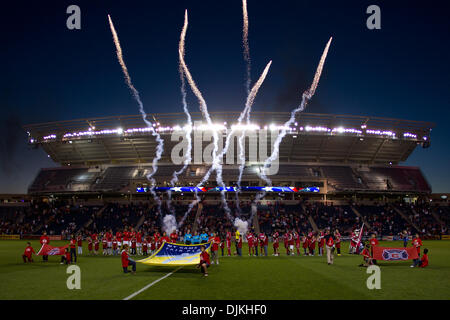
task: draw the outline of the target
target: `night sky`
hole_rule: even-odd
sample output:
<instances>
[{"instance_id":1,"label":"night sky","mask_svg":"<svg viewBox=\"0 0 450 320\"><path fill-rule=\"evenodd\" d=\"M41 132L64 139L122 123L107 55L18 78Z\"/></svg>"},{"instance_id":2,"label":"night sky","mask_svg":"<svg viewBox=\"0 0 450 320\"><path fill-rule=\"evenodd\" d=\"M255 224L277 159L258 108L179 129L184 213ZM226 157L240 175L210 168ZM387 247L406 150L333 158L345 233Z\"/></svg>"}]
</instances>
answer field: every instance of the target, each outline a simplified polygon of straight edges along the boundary
<instances>
[{"instance_id":1,"label":"night sky","mask_svg":"<svg viewBox=\"0 0 450 320\"><path fill-rule=\"evenodd\" d=\"M34 150L27 145L26 132L21 128L23 124L103 116L137 114L138 108L125 84L116 57L106 14L111 15L121 41L125 60L135 85L140 92L147 112L182 112L178 70L178 44L185 8L189 11L189 26L186 43L186 61L211 110L242 110L245 99L245 65L242 52L242 12L240 0L214 1L199 0L129 1L71 1L4 2L0 15L1 58L0 87L0 103L2 110L0 121L0 193L24 193L40 168L55 166L42 149ZM450 192L449 117L450 113L449 12L444 1L422 2L416 4L412 1L276 1L248 0L250 28L249 38L253 80L257 78L269 60L274 62L254 104L254 111L272 110L289 111L298 105L303 91L308 88L323 49L330 36L333 40L317 92L306 112L362 115L429 121L436 123L431 135L431 147L427 149L417 148L405 164L421 167L434 192ZM75 3L81 7L81 30L69 30L66 26L66 7ZM375 3L381 7L381 30L369 30L366 26L366 7ZM198 105L193 95L189 93L190 110L198 111Z\"/></svg>"}]
</instances>

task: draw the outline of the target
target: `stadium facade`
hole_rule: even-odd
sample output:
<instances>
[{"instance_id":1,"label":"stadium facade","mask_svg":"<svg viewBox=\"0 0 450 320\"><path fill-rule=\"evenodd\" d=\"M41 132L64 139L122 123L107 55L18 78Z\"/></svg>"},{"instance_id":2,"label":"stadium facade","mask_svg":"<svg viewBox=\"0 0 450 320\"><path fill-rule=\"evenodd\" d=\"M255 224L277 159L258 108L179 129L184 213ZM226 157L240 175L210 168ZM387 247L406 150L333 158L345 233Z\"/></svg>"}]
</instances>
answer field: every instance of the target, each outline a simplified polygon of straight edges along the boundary
<instances>
[{"instance_id":1,"label":"stadium facade","mask_svg":"<svg viewBox=\"0 0 450 320\"><path fill-rule=\"evenodd\" d=\"M359 116L303 113L297 117L295 124L287 129L287 134L281 143L277 174L270 176L274 186L287 187L291 189L274 189L279 194L286 194L287 199L304 196L300 191L318 191L307 195L317 199L324 199L351 194L355 195L370 194L394 195L398 197L427 195L431 193L431 187L419 168L402 165L417 147L429 148L430 136L434 124L430 122ZM157 143L140 115L71 120L29 125L25 126L31 147L41 147L60 167L41 169L28 190L30 195L69 194L83 194L87 196L96 194L113 193L139 196L148 189L147 175L152 172L151 163L155 155ZM241 186L265 187L265 183L257 176L265 157L251 158L252 148L260 155L262 149L268 157L274 141L273 131L278 132L291 114L284 112L253 112L250 129L246 130L246 165ZM169 187L173 172L181 167L182 163L174 164L172 150L179 144L180 136L175 132L181 132L186 120L184 113L148 114L155 129L164 140L164 149L155 178L157 188ZM195 186L202 178L209 166L202 158L194 155L193 161L179 179L177 186ZM231 157L224 158L223 175L225 185L235 187L238 174L238 143L233 143ZM194 141L193 154L198 150L204 151L211 142L211 136L204 138L210 128L201 127L201 113L193 113L194 128L192 136ZM227 134L239 115L234 112L212 112L211 116L217 130L222 134L222 146ZM214 174L205 185L206 194L217 197ZM252 141L252 131L263 132L268 139Z\"/></svg>"}]
</instances>

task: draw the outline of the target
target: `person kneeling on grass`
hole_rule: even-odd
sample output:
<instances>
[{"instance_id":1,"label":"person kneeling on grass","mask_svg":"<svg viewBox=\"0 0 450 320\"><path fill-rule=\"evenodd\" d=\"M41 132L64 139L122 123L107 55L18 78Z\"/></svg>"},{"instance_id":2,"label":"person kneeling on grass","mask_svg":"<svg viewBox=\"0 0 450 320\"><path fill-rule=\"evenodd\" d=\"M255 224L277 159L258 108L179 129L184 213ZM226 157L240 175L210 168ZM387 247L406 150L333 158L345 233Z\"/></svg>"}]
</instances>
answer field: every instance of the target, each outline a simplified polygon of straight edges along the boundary
<instances>
[{"instance_id":1,"label":"person kneeling on grass","mask_svg":"<svg viewBox=\"0 0 450 320\"><path fill-rule=\"evenodd\" d=\"M127 244L123 244L123 249L121 254L122 266L125 274L130 272L128 269L128 265L132 265L132 269L131 273L134 274L136 273L136 262L128 257L128 248L129 248Z\"/></svg>"},{"instance_id":2,"label":"person kneeling on grass","mask_svg":"<svg viewBox=\"0 0 450 320\"><path fill-rule=\"evenodd\" d=\"M29 242L27 242L27 245L22 256L24 263L28 262L27 261L31 263L32 261L33 263L32 254L35 254L35 252L33 248L31 247L31 243Z\"/></svg>"},{"instance_id":3,"label":"person kneeling on grass","mask_svg":"<svg viewBox=\"0 0 450 320\"><path fill-rule=\"evenodd\" d=\"M359 265L361 267L368 267L368 266L373 264L373 259L370 252L370 244L366 244L361 254L363 257L364 263Z\"/></svg>"},{"instance_id":4,"label":"person kneeling on grass","mask_svg":"<svg viewBox=\"0 0 450 320\"><path fill-rule=\"evenodd\" d=\"M414 265L413 263L412 267L416 267L417 266L423 268L427 267L429 263L428 262L428 249L424 249L422 257L419 259L414 260Z\"/></svg>"},{"instance_id":5,"label":"person kneeling on grass","mask_svg":"<svg viewBox=\"0 0 450 320\"><path fill-rule=\"evenodd\" d=\"M210 258L208 253L204 245L202 245L201 248L200 258L200 262L198 266L205 277L208 276L208 272L207 269L210 265Z\"/></svg>"},{"instance_id":6,"label":"person kneeling on grass","mask_svg":"<svg viewBox=\"0 0 450 320\"><path fill-rule=\"evenodd\" d=\"M71 262L71 254L69 248L66 248L65 251L65 255L64 253L61 257L61 263L59 264L70 264Z\"/></svg>"}]
</instances>

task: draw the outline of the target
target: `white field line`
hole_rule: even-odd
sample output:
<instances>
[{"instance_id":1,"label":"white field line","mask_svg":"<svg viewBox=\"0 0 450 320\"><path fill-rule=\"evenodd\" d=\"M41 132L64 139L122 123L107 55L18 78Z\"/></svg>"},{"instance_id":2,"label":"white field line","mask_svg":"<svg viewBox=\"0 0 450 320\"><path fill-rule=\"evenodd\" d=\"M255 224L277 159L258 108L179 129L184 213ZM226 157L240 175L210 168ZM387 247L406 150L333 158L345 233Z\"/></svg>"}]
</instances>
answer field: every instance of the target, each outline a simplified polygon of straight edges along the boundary
<instances>
[{"instance_id":1,"label":"white field line","mask_svg":"<svg viewBox=\"0 0 450 320\"><path fill-rule=\"evenodd\" d=\"M168 277L183 267L179 267L173 271L168 273L162 277L152 282L141 289L126 297L122 300L129 300L133 298L144 291L151 287L162 280Z\"/></svg>"}]
</instances>

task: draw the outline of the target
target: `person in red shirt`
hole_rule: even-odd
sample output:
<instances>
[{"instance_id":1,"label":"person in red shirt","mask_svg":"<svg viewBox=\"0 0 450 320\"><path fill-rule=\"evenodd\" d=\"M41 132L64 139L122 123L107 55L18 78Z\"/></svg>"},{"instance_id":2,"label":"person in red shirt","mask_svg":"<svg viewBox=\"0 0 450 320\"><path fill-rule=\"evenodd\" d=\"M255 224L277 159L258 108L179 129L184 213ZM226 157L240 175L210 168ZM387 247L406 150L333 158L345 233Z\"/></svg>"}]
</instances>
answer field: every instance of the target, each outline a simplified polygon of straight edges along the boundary
<instances>
[{"instance_id":1,"label":"person in red shirt","mask_svg":"<svg viewBox=\"0 0 450 320\"><path fill-rule=\"evenodd\" d=\"M310 256L314 256L315 255L316 239L316 238L313 233L310 233L310 236L308 241L309 245L309 254Z\"/></svg>"},{"instance_id":2,"label":"person in red shirt","mask_svg":"<svg viewBox=\"0 0 450 320\"><path fill-rule=\"evenodd\" d=\"M308 237L307 236L303 234L302 239L303 244L302 246L304 251L304 255L306 256L308 255L307 250L309 246L308 239Z\"/></svg>"},{"instance_id":3,"label":"person in red shirt","mask_svg":"<svg viewBox=\"0 0 450 320\"><path fill-rule=\"evenodd\" d=\"M96 235L94 242L94 254L97 255L99 250L99 241Z\"/></svg>"},{"instance_id":4,"label":"person in red shirt","mask_svg":"<svg viewBox=\"0 0 450 320\"><path fill-rule=\"evenodd\" d=\"M248 244L248 246L249 254L247 255L252 256L253 254L253 233L252 235L251 231L248 231L246 235L246 237Z\"/></svg>"},{"instance_id":5,"label":"person in red shirt","mask_svg":"<svg viewBox=\"0 0 450 320\"><path fill-rule=\"evenodd\" d=\"M72 235L71 238L69 246L70 248L70 261L76 263L77 261L77 251L76 253L77 240L76 240L74 235Z\"/></svg>"},{"instance_id":6,"label":"person in red shirt","mask_svg":"<svg viewBox=\"0 0 450 320\"><path fill-rule=\"evenodd\" d=\"M107 255L108 251L107 253L107 244L106 235L103 235L102 238L102 253L103 255Z\"/></svg>"},{"instance_id":7,"label":"person in red shirt","mask_svg":"<svg viewBox=\"0 0 450 320\"><path fill-rule=\"evenodd\" d=\"M429 263L428 256L428 249L425 248L423 252L423 255L421 259L418 264L419 267L423 268L427 267Z\"/></svg>"},{"instance_id":8,"label":"person in red shirt","mask_svg":"<svg viewBox=\"0 0 450 320\"><path fill-rule=\"evenodd\" d=\"M289 235L287 231L283 236L284 245L286 250L287 255L289 255L288 239Z\"/></svg>"},{"instance_id":9,"label":"person in red shirt","mask_svg":"<svg viewBox=\"0 0 450 320\"><path fill-rule=\"evenodd\" d=\"M334 262L334 253L335 245L333 236L331 234L329 229L327 229L324 238L326 249L327 257L327 261L328 265L332 265Z\"/></svg>"},{"instance_id":10,"label":"person in red shirt","mask_svg":"<svg viewBox=\"0 0 450 320\"><path fill-rule=\"evenodd\" d=\"M156 250L156 242L154 237L150 237L150 253L153 254Z\"/></svg>"},{"instance_id":11,"label":"person in red shirt","mask_svg":"<svg viewBox=\"0 0 450 320\"><path fill-rule=\"evenodd\" d=\"M24 263L28 262L27 261L31 263L32 261L33 263L32 254L35 254L35 252L33 248L31 247L31 243L29 242L27 242L27 245L22 256Z\"/></svg>"},{"instance_id":12,"label":"person in red shirt","mask_svg":"<svg viewBox=\"0 0 450 320\"><path fill-rule=\"evenodd\" d=\"M66 248L65 252L66 253L61 256L61 263L59 264L70 264L71 262L71 251L70 253L69 248Z\"/></svg>"},{"instance_id":13,"label":"person in red shirt","mask_svg":"<svg viewBox=\"0 0 450 320\"><path fill-rule=\"evenodd\" d=\"M134 274L136 273L136 262L128 257L128 248L129 248L127 244L125 244L124 243L123 248L121 255L122 266L124 271L124 273L129 273L128 266L130 265L132 266L132 270L131 273Z\"/></svg>"},{"instance_id":14,"label":"person in red shirt","mask_svg":"<svg viewBox=\"0 0 450 320\"><path fill-rule=\"evenodd\" d=\"M335 245L338 257L339 256L341 256L341 237L340 233L338 229L336 229L334 233L335 241Z\"/></svg>"},{"instance_id":15,"label":"person in red shirt","mask_svg":"<svg viewBox=\"0 0 450 320\"><path fill-rule=\"evenodd\" d=\"M89 237L87 238L88 244L88 250L90 255L94 254L93 253L93 243L91 237Z\"/></svg>"},{"instance_id":16,"label":"person in red shirt","mask_svg":"<svg viewBox=\"0 0 450 320\"><path fill-rule=\"evenodd\" d=\"M176 243L178 239L177 231L175 229L170 235L170 242L172 243Z\"/></svg>"},{"instance_id":17,"label":"person in red shirt","mask_svg":"<svg viewBox=\"0 0 450 320\"><path fill-rule=\"evenodd\" d=\"M77 236L77 241L78 253L76 254L81 255L82 255L82 248L83 250L82 243L82 236L80 235Z\"/></svg>"},{"instance_id":18,"label":"person in red shirt","mask_svg":"<svg viewBox=\"0 0 450 320\"><path fill-rule=\"evenodd\" d=\"M114 237L112 241L112 248L113 254L114 256L118 254L118 242L115 236Z\"/></svg>"},{"instance_id":19,"label":"person in red shirt","mask_svg":"<svg viewBox=\"0 0 450 320\"><path fill-rule=\"evenodd\" d=\"M417 232L415 236L412 240L412 245L416 248L418 256L418 258L414 260L412 265L410 266L412 267L416 266L419 262L420 258L420 249L422 245L422 242L420 238L418 233Z\"/></svg>"},{"instance_id":20,"label":"person in red shirt","mask_svg":"<svg viewBox=\"0 0 450 320\"><path fill-rule=\"evenodd\" d=\"M146 240L145 239L142 243L142 254L145 256L149 255L148 254L148 244Z\"/></svg>"},{"instance_id":21,"label":"person in red shirt","mask_svg":"<svg viewBox=\"0 0 450 320\"><path fill-rule=\"evenodd\" d=\"M273 243L274 256L279 256L279 235L278 231L274 231L276 232L272 235Z\"/></svg>"},{"instance_id":22,"label":"person in red shirt","mask_svg":"<svg viewBox=\"0 0 450 320\"><path fill-rule=\"evenodd\" d=\"M213 237L211 246L212 254L212 262L214 265L214 261L215 259L217 266L219 263L218 256L218 252L219 246L221 242L220 238L217 233L214 233L214 237Z\"/></svg>"},{"instance_id":23,"label":"person in red shirt","mask_svg":"<svg viewBox=\"0 0 450 320\"><path fill-rule=\"evenodd\" d=\"M220 242L220 247L222 255L223 258L224 255L224 246L225 246L223 241Z\"/></svg>"},{"instance_id":24,"label":"person in red shirt","mask_svg":"<svg viewBox=\"0 0 450 320\"><path fill-rule=\"evenodd\" d=\"M300 236L294 229L293 234L293 236L295 244L296 250L298 255L300 255Z\"/></svg>"},{"instance_id":25,"label":"person in red shirt","mask_svg":"<svg viewBox=\"0 0 450 320\"><path fill-rule=\"evenodd\" d=\"M237 242L237 254L240 256L242 256L242 235L239 235L239 238Z\"/></svg>"},{"instance_id":26,"label":"person in red shirt","mask_svg":"<svg viewBox=\"0 0 450 320\"><path fill-rule=\"evenodd\" d=\"M207 269L210 265L210 258L205 246L203 245L201 246L200 261L198 266L201 270L201 271L205 277L208 276L208 272Z\"/></svg>"},{"instance_id":27,"label":"person in red shirt","mask_svg":"<svg viewBox=\"0 0 450 320\"><path fill-rule=\"evenodd\" d=\"M169 238L166 234L166 232L163 232L163 236L161 238L161 244L164 242L170 243L170 239Z\"/></svg>"},{"instance_id":28,"label":"person in red shirt","mask_svg":"<svg viewBox=\"0 0 450 320\"><path fill-rule=\"evenodd\" d=\"M122 233L119 231L117 231L116 234L116 239L118 243L118 247L121 247L122 245Z\"/></svg>"},{"instance_id":29,"label":"person in red shirt","mask_svg":"<svg viewBox=\"0 0 450 320\"><path fill-rule=\"evenodd\" d=\"M227 252L228 256L231 256L231 244L232 234L228 229L226 236L226 240Z\"/></svg>"},{"instance_id":30,"label":"person in red shirt","mask_svg":"<svg viewBox=\"0 0 450 320\"><path fill-rule=\"evenodd\" d=\"M263 232L260 232L259 237L258 235L259 241L259 242L261 250L261 256L263 255L263 251L265 256L269 255L268 254L268 239L267 235Z\"/></svg>"},{"instance_id":31,"label":"person in red shirt","mask_svg":"<svg viewBox=\"0 0 450 320\"><path fill-rule=\"evenodd\" d=\"M136 250L137 244L136 238L134 236L131 240L131 253L132 255L136 255L137 254Z\"/></svg>"},{"instance_id":32,"label":"person in red shirt","mask_svg":"<svg viewBox=\"0 0 450 320\"><path fill-rule=\"evenodd\" d=\"M373 249L376 245L377 247L379 243L377 239L375 234L372 234L370 239L369 241L370 247L371 245L370 250L372 257L373 255ZM375 264L375 259L374 262Z\"/></svg>"},{"instance_id":33,"label":"person in red shirt","mask_svg":"<svg viewBox=\"0 0 450 320\"><path fill-rule=\"evenodd\" d=\"M42 245L46 244L50 244L50 242L49 237L48 237L46 232L44 231L43 235L40 238L40 244ZM46 262L48 261L48 255L43 255L43 261Z\"/></svg>"},{"instance_id":34,"label":"person in red shirt","mask_svg":"<svg viewBox=\"0 0 450 320\"><path fill-rule=\"evenodd\" d=\"M318 244L318 248L319 252L318 255L321 256L323 255L323 248L325 244L325 236L323 232L324 231L319 230L318 238L317 240Z\"/></svg>"},{"instance_id":35,"label":"person in red shirt","mask_svg":"<svg viewBox=\"0 0 450 320\"><path fill-rule=\"evenodd\" d=\"M138 254L141 255L143 254L142 248L143 244L142 234L139 230L138 232L136 232L137 249Z\"/></svg>"},{"instance_id":36,"label":"person in red shirt","mask_svg":"<svg viewBox=\"0 0 450 320\"><path fill-rule=\"evenodd\" d=\"M366 244L361 254L363 257L364 263L359 265L362 267L368 267L368 266L373 264L373 261L372 256L370 252L370 244Z\"/></svg>"},{"instance_id":37,"label":"person in red shirt","mask_svg":"<svg viewBox=\"0 0 450 320\"><path fill-rule=\"evenodd\" d=\"M112 242L113 234L111 228L105 235L107 243L107 253L108 255L112 255Z\"/></svg>"}]
</instances>

